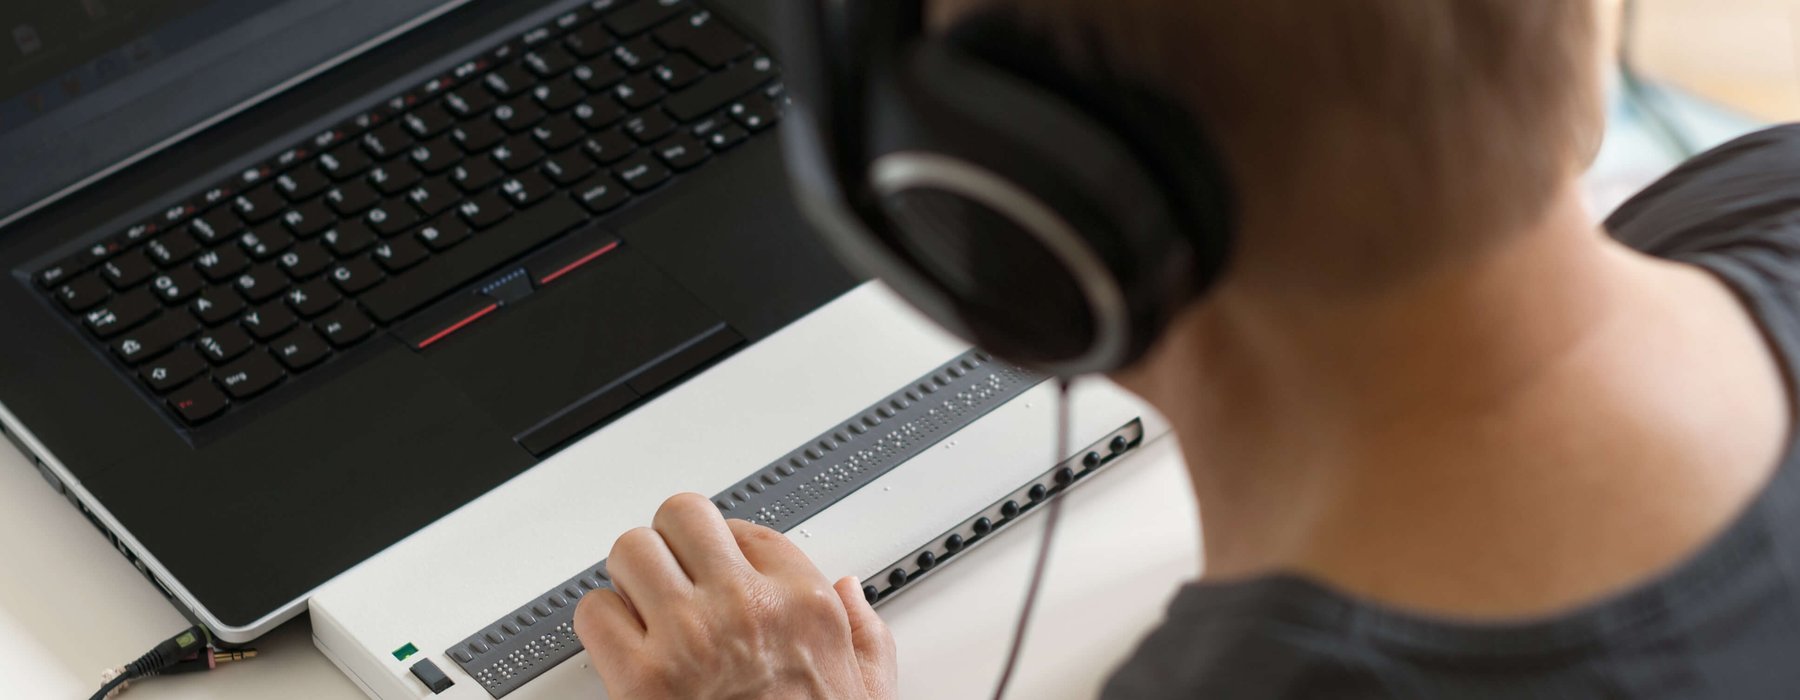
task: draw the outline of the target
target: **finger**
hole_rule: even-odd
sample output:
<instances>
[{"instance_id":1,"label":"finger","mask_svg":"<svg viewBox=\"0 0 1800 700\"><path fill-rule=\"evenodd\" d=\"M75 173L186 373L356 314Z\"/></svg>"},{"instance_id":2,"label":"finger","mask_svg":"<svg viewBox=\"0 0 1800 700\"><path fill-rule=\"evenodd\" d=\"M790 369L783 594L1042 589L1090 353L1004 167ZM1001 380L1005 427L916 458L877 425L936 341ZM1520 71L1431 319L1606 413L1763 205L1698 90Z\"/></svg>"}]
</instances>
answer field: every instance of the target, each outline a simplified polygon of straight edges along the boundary
<instances>
[{"instance_id":1,"label":"finger","mask_svg":"<svg viewBox=\"0 0 1800 700\"><path fill-rule=\"evenodd\" d=\"M609 589L601 588L588 593L578 602L573 621L574 630L587 649L633 649L645 634L644 625L619 594Z\"/></svg>"},{"instance_id":2,"label":"finger","mask_svg":"<svg viewBox=\"0 0 1800 700\"><path fill-rule=\"evenodd\" d=\"M607 560L607 570L619 592L648 628L654 626L673 606L677 606L691 594L693 585L681 568L661 535L654 530L640 527L626 532L616 542Z\"/></svg>"},{"instance_id":3,"label":"finger","mask_svg":"<svg viewBox=\"0 0 1800 700\"><path fill-rule=\"evenodd\" d=\"M897 698L898 679L897 649L892 634L867 599L860 581L854 577L847 577L838 581L834 587L843 602L851 626L852 640L868 696L872 698Z\"/></svg>"},{"instance_id":4,"label":"finger","mask_svg":"<svg viewBox=\"0 0 1800 700\"><path fill-rule=\"evenodd\" d=\"M798 580L823 580L824 576L803 552L785 536L770 529L741 520L726 521L747 562L765 576Z\"/></svg>"},{"instance_id":5,"label":"finger","mask_svg":"<svg viewBox=\"0 0 1800 700\"><path fill-rule=\"evenodd\" d=\"M658 510L653 520L653 526L661 535L690 580L700 584L722 580L733 580L750 569L735 539L715 505L708 499L697 494L685 493L669 498Z\"/></svg>"}]
</instances>

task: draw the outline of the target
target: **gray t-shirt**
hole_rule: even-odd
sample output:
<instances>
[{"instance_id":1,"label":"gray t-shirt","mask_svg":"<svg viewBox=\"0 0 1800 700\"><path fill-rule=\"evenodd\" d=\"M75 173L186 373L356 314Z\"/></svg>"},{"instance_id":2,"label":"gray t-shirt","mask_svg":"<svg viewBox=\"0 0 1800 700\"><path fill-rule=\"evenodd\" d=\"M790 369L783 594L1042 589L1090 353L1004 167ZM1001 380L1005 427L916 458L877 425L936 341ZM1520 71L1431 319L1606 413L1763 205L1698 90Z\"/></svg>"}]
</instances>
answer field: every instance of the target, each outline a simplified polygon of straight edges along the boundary
<instances>
[{"instance_id":1,"label":"gray t-shirt","mask_svg":"<svg viewBox=\"0 0 1800 700\"><path fill-rule=\"evenodd\" d=\"M1800 698L1800 454L1791 443L1774 479L1725 532L1671 572L1603 602L1551 619L1508 625L1459 624L1383 609L1298 576L1274 576L1240 583L1188 585L1173 600L1166 618L1106 685L1103 698L1443 698L1473 700L1489 698ZM1623 206L1606 224L1616 238L1652 255L1701 265L1732 285L1754 315L1783 366L1790 397L1796 396L1794 371L1800 360L1800 127L1782 127L1743 138L1694 159Z\"/></svg>"}]
</instances>

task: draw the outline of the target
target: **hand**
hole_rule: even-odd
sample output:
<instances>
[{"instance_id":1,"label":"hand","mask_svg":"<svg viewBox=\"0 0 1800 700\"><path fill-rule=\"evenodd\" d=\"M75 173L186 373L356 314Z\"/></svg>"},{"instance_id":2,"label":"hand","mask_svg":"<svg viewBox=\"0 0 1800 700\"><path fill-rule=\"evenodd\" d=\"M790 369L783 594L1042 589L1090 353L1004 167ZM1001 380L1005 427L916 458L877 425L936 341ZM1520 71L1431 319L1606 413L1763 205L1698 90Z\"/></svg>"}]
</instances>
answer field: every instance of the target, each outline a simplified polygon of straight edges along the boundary
<instances>
[{"instance_id":1,"label":"hand","mask_svg":"<svg viewBox=\"0 0 1800 700\"><path fill-rule=\"evenodd\" d=\"M666 501L654 516L653 527L630 530L615 542L607 569L619 591L596 590L581 599L573 624L612 700L743 698L811 698L888 700L897 696L896 650L891 634L867 602L855 577L831 583L790 540L775 531L740 520L725 521L710 500L695 494L681 494Z\"/></svg>"}]
</instances>

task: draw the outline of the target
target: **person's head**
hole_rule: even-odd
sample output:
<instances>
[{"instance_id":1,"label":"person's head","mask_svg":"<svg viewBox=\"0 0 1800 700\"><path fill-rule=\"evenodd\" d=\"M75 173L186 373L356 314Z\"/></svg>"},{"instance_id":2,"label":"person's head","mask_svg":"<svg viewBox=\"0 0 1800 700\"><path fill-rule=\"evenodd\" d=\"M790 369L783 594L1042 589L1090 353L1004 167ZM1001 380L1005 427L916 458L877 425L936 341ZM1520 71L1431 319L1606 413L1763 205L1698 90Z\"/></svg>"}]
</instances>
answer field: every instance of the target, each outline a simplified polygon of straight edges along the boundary
<instances>
[{"instance_id":1,"label":"person's head","mask_svg":"<svg viewBox=\"0 0 1800 700\"><path fill-rule=\"evenodd\" d=\"M1117 74L1130 75L1188 107L1223 153L1239 197L1243 228L1233 276L1263 283L1315 286L1335 294L1388 282L1449 256L1467 255L1534 221L1592 157L1602 129L1594 3L1578 0L934 0L933 13L941 24L974 12L1004 12L1056 39L1067 61L1078 68L1101 63Z\"/></svg>"}]
</instances>

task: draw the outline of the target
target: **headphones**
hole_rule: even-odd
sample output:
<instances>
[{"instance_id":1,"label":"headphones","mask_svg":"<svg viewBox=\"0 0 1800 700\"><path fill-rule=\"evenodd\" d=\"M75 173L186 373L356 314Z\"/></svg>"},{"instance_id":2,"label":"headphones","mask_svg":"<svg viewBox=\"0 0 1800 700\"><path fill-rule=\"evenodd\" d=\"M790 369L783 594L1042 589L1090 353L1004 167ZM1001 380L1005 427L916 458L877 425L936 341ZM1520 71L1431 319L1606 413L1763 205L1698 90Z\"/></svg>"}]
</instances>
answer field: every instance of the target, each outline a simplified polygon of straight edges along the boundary
<instances>
[{"instance_id":1,"label":"headphones","mask_svg":"<svg viewBox=\"0 0 1800 700\"><path fill-rule=\"evenodd\" d=\"M1234 239L1234 199L1222 160L1187 108L1099 65L1081 69L1064 62L1054 41L997 12L979 13L940 36L927 36L922 0L796 0L784 3L787 79L796 107L784 121L786 159L803 207L841 259L880 279L935 321L992 354L1062 377L1119 369L1141 359L1178 311L1205 293L1221 277Z\"/></svg>"}]
</instances>

